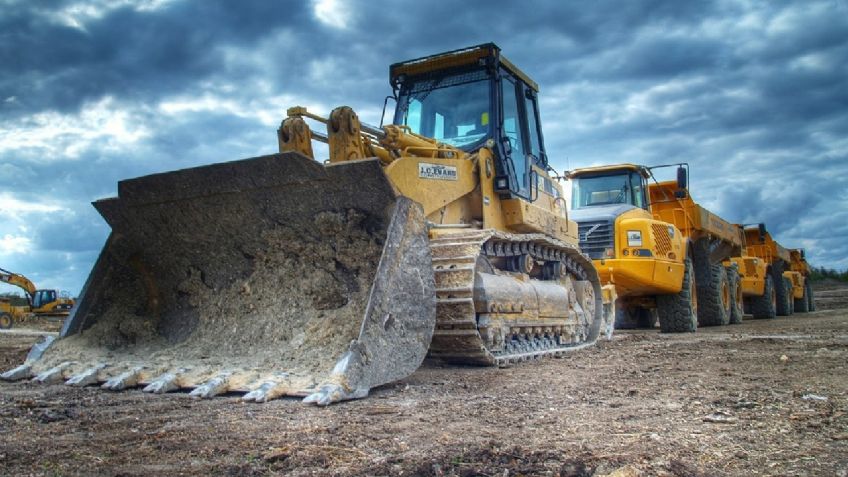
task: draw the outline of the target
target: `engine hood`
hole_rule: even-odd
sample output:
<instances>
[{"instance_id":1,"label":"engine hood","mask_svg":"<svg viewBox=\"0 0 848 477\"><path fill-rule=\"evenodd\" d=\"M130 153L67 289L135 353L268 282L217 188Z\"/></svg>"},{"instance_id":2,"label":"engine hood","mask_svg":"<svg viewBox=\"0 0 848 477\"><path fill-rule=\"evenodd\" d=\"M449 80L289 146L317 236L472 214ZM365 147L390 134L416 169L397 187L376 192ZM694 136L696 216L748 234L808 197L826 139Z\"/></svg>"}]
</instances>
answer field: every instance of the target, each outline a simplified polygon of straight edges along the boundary
<instances>
[{"instance_id":1,"label":"engine hood","mask_svg":"<svg viewBox=\"0 0 848 477\"><path fill-rule=\"evenodd\" d=\"M586 207L569 211L569 218L579 223L591 221L614 221L616 217L630 210L638 208L631 204L611 204L607 205Z\"/></svg>"}]
</instances>

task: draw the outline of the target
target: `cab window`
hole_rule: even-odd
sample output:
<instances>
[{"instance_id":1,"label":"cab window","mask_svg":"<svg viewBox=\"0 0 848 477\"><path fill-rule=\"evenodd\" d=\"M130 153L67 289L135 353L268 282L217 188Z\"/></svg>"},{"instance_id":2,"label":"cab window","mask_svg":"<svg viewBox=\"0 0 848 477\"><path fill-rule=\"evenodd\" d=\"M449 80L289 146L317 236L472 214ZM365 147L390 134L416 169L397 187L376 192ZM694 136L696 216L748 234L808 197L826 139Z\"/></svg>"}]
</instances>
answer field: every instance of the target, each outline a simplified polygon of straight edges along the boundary
<instances>
[{"instance_id":1,"label":"cab window","mask_svg":"<svg viewBox=\"0 0 848 477\"><path fill-rule=\"evenodd\" d=\"M501 93L503 100L503 134L509 142L511 153L511 158L517 182L517 192L524 197L528 195L527 171L528 167L521 122L518 97L518 89L515 81L511 77L504 75L501 82Z\"/></svg>"}]
</instances>

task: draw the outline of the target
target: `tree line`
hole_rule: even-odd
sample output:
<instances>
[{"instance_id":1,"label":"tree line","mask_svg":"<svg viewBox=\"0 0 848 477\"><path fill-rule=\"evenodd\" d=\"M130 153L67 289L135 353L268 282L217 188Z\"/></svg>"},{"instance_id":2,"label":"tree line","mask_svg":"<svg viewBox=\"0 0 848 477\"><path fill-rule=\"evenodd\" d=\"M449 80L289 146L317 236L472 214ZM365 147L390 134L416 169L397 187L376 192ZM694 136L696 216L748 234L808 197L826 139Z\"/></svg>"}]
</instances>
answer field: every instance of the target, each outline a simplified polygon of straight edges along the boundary
<instances>
[{"instance_id":1,"label":"tree line","mask_svg":"<svg viewBox=\"0 0 848 477\"><path fill-rule=\"evenodd\" d=\"M810 281L820 281L830 279L839 281L848 282L848 269L842 271L838 271L834 269L828 269L822 266L818 267L811 267Z\"/></svg>"}]
</instances>

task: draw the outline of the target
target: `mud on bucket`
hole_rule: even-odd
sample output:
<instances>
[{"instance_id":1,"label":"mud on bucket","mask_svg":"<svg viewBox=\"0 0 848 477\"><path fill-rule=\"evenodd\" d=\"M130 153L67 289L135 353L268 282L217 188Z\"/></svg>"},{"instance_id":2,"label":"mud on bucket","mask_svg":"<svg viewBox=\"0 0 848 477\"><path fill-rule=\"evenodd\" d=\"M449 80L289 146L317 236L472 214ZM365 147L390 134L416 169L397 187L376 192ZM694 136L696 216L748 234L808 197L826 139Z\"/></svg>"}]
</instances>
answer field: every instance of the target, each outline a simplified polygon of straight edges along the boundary
<instances>
[{"instance_id":1,"label":"mud on bucket","mask_svg":"<svg viewBox=\"0 0 848 477\"><path fill-rule=\"evenodd\" d=\"M206 397L230 391L245 392L245 400L265 401L282 395L307 396L307 401L322 404L366 395L370 388L408 376L419 366L427 351L435 324L435 296L429 248L421 207L394 192L376 159L325 166L294 152L158 174L120 182L118 197L94 203L113 230L84 287L82 297L62 331L60 338L20 367L3 375L11 380L35 375L38 381L81 385L96 384L115 390L139 385L152 393L191 388L194 396Z\"/></svg>"}]
</instances>

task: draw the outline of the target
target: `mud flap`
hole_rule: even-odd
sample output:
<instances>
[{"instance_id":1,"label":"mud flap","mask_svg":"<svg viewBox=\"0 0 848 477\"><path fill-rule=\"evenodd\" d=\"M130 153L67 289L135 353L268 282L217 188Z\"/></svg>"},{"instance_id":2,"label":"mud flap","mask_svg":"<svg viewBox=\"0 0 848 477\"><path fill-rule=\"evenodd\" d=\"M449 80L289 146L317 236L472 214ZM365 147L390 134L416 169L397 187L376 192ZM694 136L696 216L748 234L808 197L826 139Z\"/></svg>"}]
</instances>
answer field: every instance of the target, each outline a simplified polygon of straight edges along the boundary
<instances>
[{"instance_id":1,"label":"mud flap","mask_svg":"<svg viewBox=\"0 0 848 477\"><path fill-rule=\"evenodd\" d=\"M284 153L120 181L118 197L94 203L113 230L84 287L80 301L65 324L59 338L31 365L30 376L59 368L62 380L107 384L111 390L140 385L152 393L194 388L193 395L205 397L232 391L245 392L245 400L264 401L286 395L309 397L307 401L323 404L367 395L368 389L406 377L419 366L427 352L435 324L434 280L423 213L419 205L395 193L376 158L325 166L297 153Z\"/></svg>"}]
</instances>

